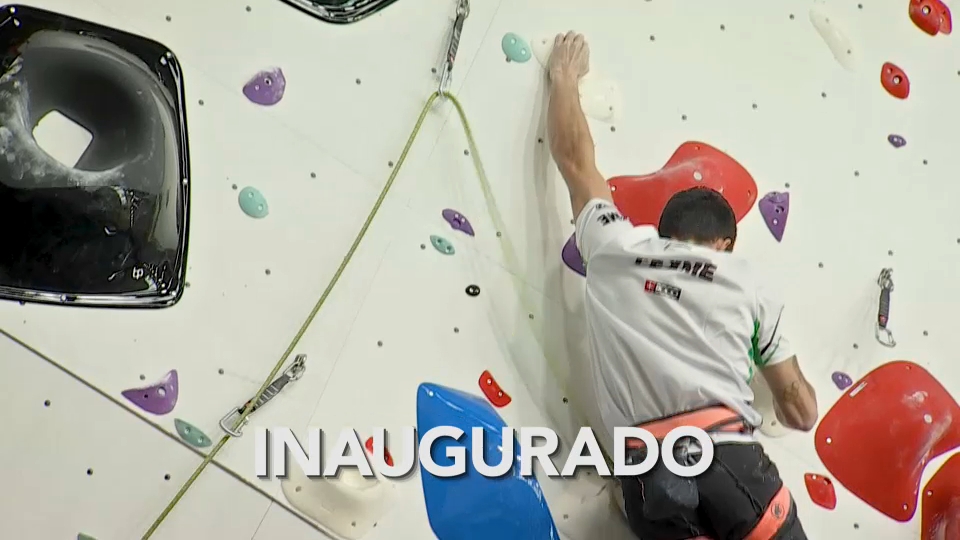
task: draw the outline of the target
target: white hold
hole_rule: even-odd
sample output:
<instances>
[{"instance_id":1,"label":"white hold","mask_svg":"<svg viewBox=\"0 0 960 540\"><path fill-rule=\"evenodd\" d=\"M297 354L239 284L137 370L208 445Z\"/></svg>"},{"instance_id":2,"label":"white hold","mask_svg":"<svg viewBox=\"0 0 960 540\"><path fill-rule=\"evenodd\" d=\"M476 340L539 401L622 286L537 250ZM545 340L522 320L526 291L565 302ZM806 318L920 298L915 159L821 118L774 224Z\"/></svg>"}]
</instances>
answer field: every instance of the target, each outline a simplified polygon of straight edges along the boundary
<instances>
[{"instance_id":1,"label":"white hold","mask_svg":"<svg viewBox=\"0 0 960 540\"><path fill-rule=\"evenodd\" d=\"M598 121L608 123L614 123L618 120L622 106L622 95L618 85L614 80L598 75L593 70L580 81L579 88L582 108L586 116ZM533 55L545 70L547 68L554 45L555 36L533 40L531 46Z\"/></svg>"},{"instance_id":2,"label":"white hold","mask_svg":"<svg viewBox=\"0 0 960 540\"><path fill-rule=\"evenodd\" d=\"M849 71L855 71L859 63L859 57L847 34L838 24L838 19L821 4L814 4L809 13L810 21L828 47L835 58L842 67Z\"/></svg>"},{"instance_id":3,"label":"white hold","mask_svg":"<svg viewBox=\"0 0 960 540\"><path fill-rule=\"evenodd\" d=\"M337 478L307 478L299 466L287 468L288 476L280 482L284 495L294 508L315 522L323 529L344 540L358 540L368 533L387 512L393 502L394 484L377 473L374 466L375 478L364 478L356 468L342 468Z\"/></svg>"}]
</instances>

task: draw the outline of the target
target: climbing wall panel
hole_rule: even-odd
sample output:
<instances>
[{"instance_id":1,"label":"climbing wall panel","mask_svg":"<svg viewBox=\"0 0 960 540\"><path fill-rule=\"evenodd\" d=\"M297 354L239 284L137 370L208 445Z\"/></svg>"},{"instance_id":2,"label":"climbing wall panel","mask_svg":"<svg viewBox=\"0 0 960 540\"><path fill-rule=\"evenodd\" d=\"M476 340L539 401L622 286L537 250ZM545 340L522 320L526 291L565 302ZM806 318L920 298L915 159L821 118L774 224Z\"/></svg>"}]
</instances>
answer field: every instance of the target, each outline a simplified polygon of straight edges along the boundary
<instances>
[{"instance_id":1,"label":"climbing wall panel","mask_svg":"<svg viewBox=\"0 0 960 540\"><path fill-rule=\"evenodd\" d=\"M838 372L854 382L889 359L911 358L957 397L950 322L960 291L952 285L960 232L947 217L960 193L949 181L960 108L955 107L957 42L948 34L928 35L909 19L907 2L887 5L733 2L670 3L606 0L588 15L575 2L505 2L475 0L462 36L451 88L462 99L503 223L491 219L462 127L448 102L431 109L396 183L353 261L295 352L307 354L305 375L252 417L250 426L339 429L415 424L415 388L425 380L505 401L493 404L508 425L552 425L567 436L578 423L573 402L589 417L592 390L586 379L580 276L563 265L559 252L573 231L567 194L546 151L543 64L553 33L573 28L587 34L592 50L592 76L581 85L602 172L608 177L656 172L684 141L704 141L736 159L755 180L759 197L778 191L790 193L790 219L779 242L755 207L741 221L738 248L788 299L783 322L826 413L843 392L831 378ZM184 66L193 174L187 293L175 309L156 312L118 312L0 304L0 327L120 401L103 412L133 419L121 405L180 440L185 422L214 441L220 438L219 419L255 393L340 263L400 154L421 107L437 83L434 71L455 9L452 0L401 2L357 25L327 26L276 0L187 2L43 0L39 5L153 38L170 47ZM170 451L153 444L143 462L114 452L136 444L90 446L92 477L59 472L45 483L17 476L22 493L55 484L79 490L109 470L111 491L98 488L85 515L47 504L42 525L9 500L19 520L5 523L11 535L30 536L33 527L68 527L49 534L69 537L89 517L139 501L111 499L134 483L178 452L189 457L143 505L121 513L135 519L93 537L131 538L141 534L197 460L173 442ZM814 505L805 491L805 474L831 475L815 453L813 433L790 433L764 441L796 499L810 539L834 538L837 531L903 539L917 537L920 517L902 525L882 516L835 480L836 509ZM253 477L253 436L232 441L166 522L159 537L183 537L218 526L256 526L236 517L238 502L214 516L193 513L220 501L219 465L290 506L279 482ZM558 529L573 540L593 537L628 538L597 479L568 482L540 478ZM418 477L394 483L397 499L365 538L431 535ZM173 410L158 416L121 397L121 392L155 383L175 368L178 394ZM890 323L898 346L888 349L875 340L879 270L894 267ZM323 538L322 532L288 523L290 513L274 503L255 538ZM886 62L899 66L910 83L909 95L900 100L880 84ZM1 380L53 380L57 376L14 365L18 369ZM153 428L138 424L108 434L111 442L127 433L141 442ZM43 463L64 463L24 442L18 454ZM451 225L442 211L453 208L469 220L472 234ZM78 425L71 411L53 407L58 422ZM947 453L922 471L924 486ZM80 392L72 381L57 392Z\"/></svg>"},{"instance_id":2,"label":"climbing wall panel","mask_svg":"<svg viewBox=\"0 0 960 540\"><path fill-rule=\"evenodd\" d=\"M0 406L13 413L6 416L6 427L17 436L6 438L0 450L0 472L13 488L0 493L0 512L6 517L0 524L0 537L77 538L80 532L98 540L138 539L202 459L178 442L46 362L6 337L0 337L0 378L3 382ZM281 530L284 538L299 540L318 539L316 529L220 468L212 467L155 537L159 540L196 537L275 538ZM53 488L59 496L49 496Z\"/></svg>"}]
</instances>

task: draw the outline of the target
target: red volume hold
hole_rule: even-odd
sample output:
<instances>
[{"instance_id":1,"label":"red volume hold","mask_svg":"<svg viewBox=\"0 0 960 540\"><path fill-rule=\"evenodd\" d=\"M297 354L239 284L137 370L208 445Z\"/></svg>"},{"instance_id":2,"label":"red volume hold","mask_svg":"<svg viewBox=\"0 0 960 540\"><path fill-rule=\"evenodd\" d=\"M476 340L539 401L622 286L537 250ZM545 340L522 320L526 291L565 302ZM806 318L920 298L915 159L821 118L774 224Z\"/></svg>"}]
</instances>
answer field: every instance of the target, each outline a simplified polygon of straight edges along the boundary
<instances>
[{"instance_id":1,"label":"red volume hold","mask_svg":"<svg viewBox=\"0 0 960 540\"><path fill-rule=\"evenodd\" d=\"M891 95L899 99L907 99L910 89L910 83L908 78L903 70L894 64L887 62L882 66L881 75L881 83L884 89Z\"/></svg>"},{"instance_id":2,"label":"red volume hold","mask_svg":"<svg viewBox=\"0 0 960 540\"><path fill-rule=\"evenodd\" d=\"M479 379L479 385L481 390L487 399L496 407L504 407L512 401L511 397L505 392L504 392L488 370L484 370Z\"/></svg>"},{"instance_id":3,"label":"red volume hold","mask_svg":"<svg viewBox=\"0 0 960 540\"><path fill-rule=\"evenodd\" d=\"M917 27L929 35L934 36L939 33L950 34L952 31L952 17L949 8L940 0L910 0L908 12L911 20Z\"/></svg>"},{"instance_id":4,"label":"red volume hold","mask_svg":"<svg viewBox=\"0 0 960 540\"><path fill-rule=\"evenodd\" d=\"M384 446L384 461L388 466L393 467L394 463L388 449ZM369 437L365 442L365 449L369 452L372 456L374 452L373 437Z\"/></svg>"}]
</instances>

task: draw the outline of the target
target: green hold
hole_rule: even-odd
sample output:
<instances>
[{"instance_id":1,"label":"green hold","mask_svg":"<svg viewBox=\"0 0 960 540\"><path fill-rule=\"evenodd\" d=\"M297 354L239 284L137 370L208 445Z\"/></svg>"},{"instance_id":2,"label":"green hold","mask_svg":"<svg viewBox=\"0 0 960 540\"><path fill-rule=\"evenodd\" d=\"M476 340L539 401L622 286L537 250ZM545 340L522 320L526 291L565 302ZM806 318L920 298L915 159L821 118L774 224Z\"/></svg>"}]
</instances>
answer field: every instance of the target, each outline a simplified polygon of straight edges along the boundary
<instances>
[{"instance_id":1,"label":"green hold","mask_svg":"<svg viewBox=\"0 0 960 540\"><path fill-rule=\"evenodd\" d=\"M439 236L431 235L430 238L431 243L436 250L444 254L448 255L452 255L455 253L455 249L451 243L445 239Z\"/></svg>"},{"instance_id":2,"label":"green hold","mask_svg":"<svg viewBox=\"0 0 960 540\"><path fill-rule=\"evenodd\" d=\"M175 419L175 428L182 439L193 447L202 448L209 447L212 443L211 439L205 435L202 431L189 423L180 419Z\"/></svg>"},{"instance_id":3,"label":"green hold","mask_svg":"<svg viewBox=\"0 0 960 540\"><path fill-rule=\"evenodd\" d=\"M513 33L506 33L502 39L501 44L503 52L508 60L513 62L524 63L530 60L532 54L529 46L523 38Z\"/></svg>"},{"instance_id":4,"label":"green hold","mask_svg":"<svg viewBox=\"0 0 960 540\"><path fill-rule=\"evenodd\" d=\"M252 187L245 187L240 192L238 196L238 200L241 210L248 216L259 219L267 216L269 211L266 199L259 191Z\"/></svg>"},{"instance_id":5,"label":"green hold","mask_svg":"<svg viewBox=\"0 0 960 540\"><path fill-rule=\"evenodd\" d=\"M77 538L77 540L97 540L93 536L87 535L83 533L78 533Z\"/></svg>"}]
</instances>

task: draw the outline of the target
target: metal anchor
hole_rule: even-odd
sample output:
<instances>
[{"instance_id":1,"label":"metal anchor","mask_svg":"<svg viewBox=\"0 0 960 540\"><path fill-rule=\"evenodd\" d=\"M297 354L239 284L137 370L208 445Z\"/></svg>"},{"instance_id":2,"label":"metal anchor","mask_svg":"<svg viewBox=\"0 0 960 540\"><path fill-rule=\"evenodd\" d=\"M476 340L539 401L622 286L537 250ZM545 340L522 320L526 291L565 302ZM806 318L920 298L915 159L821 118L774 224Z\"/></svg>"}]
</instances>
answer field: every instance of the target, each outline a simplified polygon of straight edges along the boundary
<instances>
[{"instance_id":1,"label":"metal anchor","mask_svg":"<svg viewBox=\"0 0 960 540\"><path fill-rule=\"evenodd\" d=\"M263 393L250 410L251 414L280 393L287 384L300 378L305 370L306 354L298 354L291 365L265 389ZM220 421L220 426L225 432L234 437L242 437L242 428L249 422L249 415L238 425L238 423L246 408L251 406L252 398L241 406L227 413Z\"/></svg>"},{"instance_id":2,"label":"metal anchor","mask_svg":"<svg viewBox=\"0 0 960 540\"><path fill-rule=\"evenodd\" d=\"M469 0L459 0L456 12L456 17L454 21L452 31L445 58L438 90L439 95L443 97L446 95L459 46L463 25L470 12L470 7Z\"/></svg>"},{"instance_id":3,"label":"metal anchor","mask_svg":"<svg viewBox=\"0 0 960 540\"><path fill-rule=\"evenodd\" d=\"M892 268L883 268L878 278L878 284L881 288L875 336L879 343L887 347L895 347L896 343L891 332L887 327L889 321L890 301L890 297L894 287L892 279Z\"/></svg>"}]
</instances>

